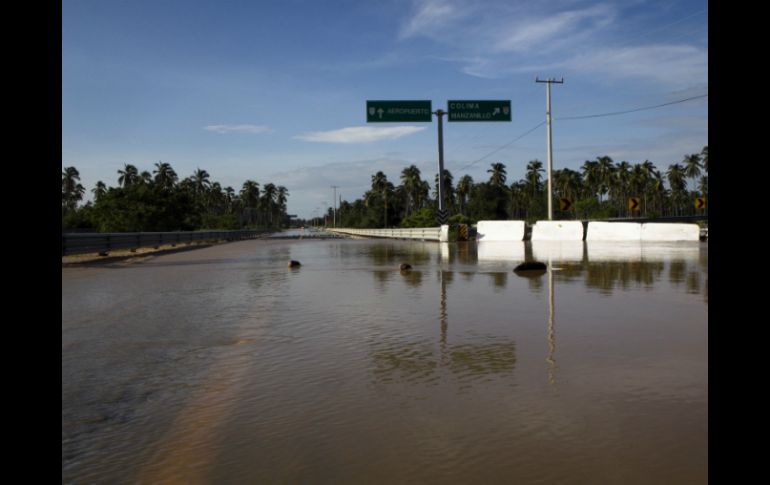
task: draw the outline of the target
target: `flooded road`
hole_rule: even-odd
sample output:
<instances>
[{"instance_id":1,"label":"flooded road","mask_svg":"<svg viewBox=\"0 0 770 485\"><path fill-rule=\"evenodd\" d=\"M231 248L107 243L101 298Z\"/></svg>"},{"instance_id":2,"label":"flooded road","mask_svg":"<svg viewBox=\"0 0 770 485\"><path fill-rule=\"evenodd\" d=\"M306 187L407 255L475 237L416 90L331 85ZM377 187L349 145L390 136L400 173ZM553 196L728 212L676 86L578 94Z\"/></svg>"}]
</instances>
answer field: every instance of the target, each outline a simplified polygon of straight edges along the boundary
<instances>
[{"instance_id":1,"label":"flooded road","mask_svg":"<svg viewBox=\"0 0 770 485\"><path fill-rule=\"evenodd\" d=\"M251 240L161 256L136 264L62 269L62 482L76 483L707 483L708 433L708 244L538 243L445 243L372 240ZM549 262L549 272L529 278L511 271L525 259ZM401 262L412 264L411 272L399 272ZM290 259L301 261L301 268L287 268Z\"/></svg>"}]
</instances>

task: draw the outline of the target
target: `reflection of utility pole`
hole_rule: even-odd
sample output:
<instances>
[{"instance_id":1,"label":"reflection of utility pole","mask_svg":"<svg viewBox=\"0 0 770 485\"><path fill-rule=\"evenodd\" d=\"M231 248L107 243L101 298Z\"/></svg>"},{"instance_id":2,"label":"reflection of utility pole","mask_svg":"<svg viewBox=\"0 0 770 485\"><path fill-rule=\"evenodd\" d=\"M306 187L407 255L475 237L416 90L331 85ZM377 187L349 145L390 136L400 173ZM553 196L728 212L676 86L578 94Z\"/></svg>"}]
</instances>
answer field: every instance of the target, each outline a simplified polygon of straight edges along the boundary
<instances>
[{"instance_id":1,"label":"reflection of utility pole","mask_svg":"<svg viewBox=\"0 0 770 485\"><path fill-rule=\"evenodd\" d=\"M337 201L336 190L338 186L333 185L331 186L334 190L334 204L333 223L333 227L336 228L336 221Z\"/></svg>"},{"instance_id":2,"label":"reflection of utility pole","mask_svg":"<svg viewBox=\"0 0 770 485\"><path fill-rule=\"evenodd\" d=\"M441 333L440 344L442 363L443 365L446 355L446 344L448 324L447 321L446 287L443 269L439 269L440 273L441 283L440 317Z\"/></svg>"},{"instance_id":3,"label":"reflection of utility pole","mask_svg":"<svg viewBox=\"0 0 770 485\"><path fill-rule=\"evenodd\" d=\"M554 292L553 269L551 260L549 257L548 268L549 290L549 310L548 333L549 354L546 360L549 364L548 375L549 384L555 384L555 378L554 374L555 370L555 361L554 357L555 349L555 332L554 328L555 298Z\"/></svg>"}]
</instances>

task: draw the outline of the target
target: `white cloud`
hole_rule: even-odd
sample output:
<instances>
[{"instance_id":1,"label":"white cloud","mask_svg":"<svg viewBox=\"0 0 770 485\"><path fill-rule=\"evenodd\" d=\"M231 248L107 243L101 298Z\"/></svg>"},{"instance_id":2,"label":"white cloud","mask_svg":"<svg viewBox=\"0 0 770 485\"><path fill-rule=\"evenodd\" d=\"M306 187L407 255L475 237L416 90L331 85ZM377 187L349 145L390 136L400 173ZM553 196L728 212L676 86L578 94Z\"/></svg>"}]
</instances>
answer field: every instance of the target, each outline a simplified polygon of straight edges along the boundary
<instances>
[{"instance_id":1,"label":"white cloud","mask_svg":"<svg viewBox=\"0 0 770 485\"><path fill-rule=\"evenodd\" d=\"M231 133L241 133L256 134L272 132L271 127L264 125L257 125L244 124L240 125L210 125L203 128L205 130L222 134Z\"/></svg>"},{"instance_id":2,"label":"white cloud","mask_svg":"<svg viewBox=\"0 0 770 485\"><path fill-rule=\"evenodd\" d=\"M417 11L403 27L399 35L401 39L407 38L415 35L426 34L439 30L455 19L462 15L460 9L455 5L443 0L423 0L418 3Z\"/></svg>"},{"instance_id":3,"label":"white cloud","mask_svg":"<svg viewBox=\"0 0 770 485\"><path fill-rule=\"evenodd\" d=\"M508 28L498 33L495 48L499 51L507 51L524 52L536 48L541 52L545 49L552 49L557 45L569 44L574 45L577 38L584 38L589 36L594 32L609 25L615 19L615 12L610 6L597 5L587 9L563 12L543 18L531 18L520 21L511 34Z\"/></svg>"},{"instance_id":4,"label":"white cloud","mask_svg":"<svg viewBox=\"0 0 770 485\"><path fill-rule=\"evenodd\" d=\"M580 72L590 72L614 78L632 78L650 80L674 87L684 87L705 82L708 77L708 54L706 50L686 45L653 45L651 46L618 48L614 49L603 49L579 55L563 63L564 68Z\"/></svg>"},{"instance_id":5,"label":"white cloud","mask_svg":"<svg viewBox=\"0 0 770 485\"><path fill-rule=\"evenodd\" d=\"M406 126L386 127L374 127L365 126L361 127L349 127L336 130L306 133L294 136L293 138L305 141L313 142L334 143L348 144L359 143L369 143L384 140L391 140L396 139L424 130L425 127Z\"/></svg>"}]
</instances>

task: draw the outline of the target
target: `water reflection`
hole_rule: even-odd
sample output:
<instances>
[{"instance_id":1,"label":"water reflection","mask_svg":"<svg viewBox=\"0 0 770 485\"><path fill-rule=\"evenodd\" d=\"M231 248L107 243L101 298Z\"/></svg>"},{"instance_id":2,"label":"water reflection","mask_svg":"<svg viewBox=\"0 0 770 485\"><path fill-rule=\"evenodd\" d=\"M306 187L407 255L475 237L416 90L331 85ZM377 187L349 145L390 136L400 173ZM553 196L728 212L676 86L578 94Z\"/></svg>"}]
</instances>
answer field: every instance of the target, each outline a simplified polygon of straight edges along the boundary
<instances>
[{"instance_id":1,"label":"water reflection","mask_svg":"<svg viewBox=\"0 0 770 485\"><path fill-rule=\"evenodd\" d=\"M675 286L683 285L690 294L702 293L707 302L707 247L697 243L658 243L590 241L564 242L538 241L514 241L516 242L442 243L438 245L414 244L388 244L354 247L358 254L364 254L376 265L397 267L401 262L408 261L414 265L428 266L434 258L438 260L445 279L450 285L455 272L459 273L464 281L471 282L481 273L495 292L507 290L513 268L522 261L552 261L558 279L566 281L583 281L587 287L606 295L635 288L651 289L657 282L666 281ZM393 279L395 271L375 269L374 275L378 290L387 290L387 283ZM420 288L425 280L425 272L414 270L402 277L411 288ZM527 284L530 291L538 293L544 290L544 279L528 277Z\"/></svg>"},{"instance_id":2,"label":"water reflection","mask_svg":"<svg viewBox=\"0 0 770 485\"><path fill-rule=\"evenodd\" d=\"M500 342L443 344L437 349L428 341L415 342L392 340L372 342L371 356L373 361L372 375L377 384L402 383L417 385L436 385L442 381L442 376L447 376L462 384L469 384L479 381L479 377L505 376L512 373L516 363L515 344L513 340L505 338L497 338Z\"/></svg>"}]
</instances>

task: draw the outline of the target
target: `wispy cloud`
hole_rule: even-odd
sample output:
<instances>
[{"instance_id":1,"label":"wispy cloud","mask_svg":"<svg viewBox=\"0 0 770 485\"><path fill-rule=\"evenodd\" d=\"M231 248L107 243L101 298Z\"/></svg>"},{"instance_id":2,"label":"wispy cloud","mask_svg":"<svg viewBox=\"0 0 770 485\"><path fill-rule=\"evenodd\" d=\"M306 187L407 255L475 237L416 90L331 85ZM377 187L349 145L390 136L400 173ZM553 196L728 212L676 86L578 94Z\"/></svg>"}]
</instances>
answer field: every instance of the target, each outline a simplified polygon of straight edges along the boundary
<instances>
[{"instance_id":1,"label":"wispy cloud","mask_svg":"<svg viewBox=\"0 0 770 485\"><path fill-rule=\"evenodd\" d=\"M588 38L595 32L605 28L613 22L616 16L615 8L605 5L596 5L585 9L568 11L546 16L524 18L515 23L512 29L509 25L502 29L498 30L494 44L495 50L503 52L528 52L535 48L539 51L554 49L559 45L567 43L574 45L576 40Z\"/></svg>"},{"instance_id":2,"label":"wispy cloud","mask_svg":"<svg viewBox=\"0 0 770 485\"><path fill-rule=\"evenodd\" d=\"M616 79L627 78L644 79L672 86L682 87L705 81L708 77L708 54L706 50L687 45L652 45L648 46L597 50L576 56L562 64L564 68L577 72L592 72Z\"/></svg>"},{"instance_id":3,"label":"wispy cloud","mask_svg":"<svg viewBox=\"0 0 770 485\"><path fill-rule=\"evenodd\" d=\"M465 15L465 10L456 2L452 2L445 0L419 0L416 2L416 11L403 26L399 34L400 40L421 34L426 35L442 29L452 22Z\"/></svg>"},{"instance_id":4,"label":"wispy cloud","mask_svg":"<svg viewBox=\"0 0 770 485\"><path fill-rule=\"evenodd\" d=\"M203 128L205 130L222 134L233 133L239 133L256 134L273 132L269 126L261 125L242 124L240 125L210 125Z\"/></svg>"},{"instance_id":5,"label":"wispy cloud","mask_svg":"<svg viewBox=\"0 0 770 485\"><path fill-rule=\"evenodd\" d=\"M407 126L385 127L373 127L365 126L363 127L349 127L336 130L316 132L310 132L294 136L293 138L310 142L335 143L345 144L364 143L369 143L384 140L389 140L396 139L419 132L425 129L424 127Z\"/></svg>"}]
</instances>

